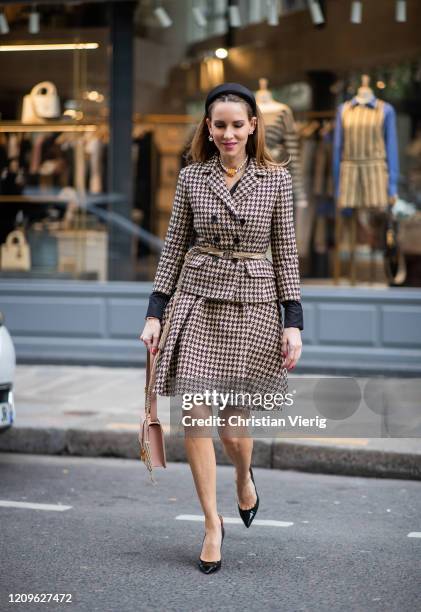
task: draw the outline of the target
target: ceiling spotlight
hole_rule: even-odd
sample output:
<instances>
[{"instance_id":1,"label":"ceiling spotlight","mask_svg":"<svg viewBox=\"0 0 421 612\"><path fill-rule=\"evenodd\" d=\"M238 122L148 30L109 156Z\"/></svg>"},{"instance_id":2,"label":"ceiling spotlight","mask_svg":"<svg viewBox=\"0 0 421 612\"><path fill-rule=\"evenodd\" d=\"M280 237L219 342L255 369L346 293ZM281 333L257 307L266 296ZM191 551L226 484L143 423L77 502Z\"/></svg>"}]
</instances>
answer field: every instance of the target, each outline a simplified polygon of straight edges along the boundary
<instances>
[{"instance_id":1,"label":"ceiling spotlight","mask_svg":"<svg viewBox=\"0 0 421 612\"><path fill-rule=\"evenodd\" d=\"M276 26L279 25L279 13L278 0L267 0L267 21L268 25L272 26Z\"/></svg>"},{"instance_id":2,"label":"ceiling spotlight","mask_svg":"<svg viewBox=\"0 0 421 612\"><path fill-rule=\"evenodd\" d=\"M205 16L204 11L201 7L196 6L192 8L193 16L198 27L206 27L207 23L207 20Z\"/></svg>"},{"instance_id":3,"label":"ceiling spotlight","mask_svg":"<svg viewBox=\"0 0 421 612\"><path fill-rule=\"evenodd\" d=\"M351 18L350 16L351 23L358 24L362 23L362 1L360 0L353 0L351 7Z\"/></svg>"},{"instance_id":4,"label":"ceiling spotlight","mask_svg":"<svg viewBox=\"0 0 421 612\"><path fill-rule=\"evenodd\" d=\"M29 17L29 19L28 30L30 34L38 34L40 30L40 14L35 8L30 12Z\"/></svg>"},{"instance_id":5,"label":"ceiling spotlight","mask_svg":"<svg viewBox=\"0 0 421 612\"><path fill-rule=\"evenodd\" d=\"M238 5L231 5L228 7L228 11L229 23L230 27L237 28L241 26L241 18L239 9Z\"/></svg>"},{"instance_id":6,"label":"ceiling spotlight","mask_svg":"<svg viewBox=\"0 0 421 612\"><path fill-rule=\"evenodd\" d=\"M224 59L228 56L228 52L227 49L223 48L219 48L215 50L215 56L220 59Z\"/></svg>"},{"instance_id":7,"label":"ceiling spotlight","mask_svg":"<svg viewBox=\"0 0 421 612\"><path fill-rule=\"evenodd\" d=\"M248 22L251 23L256 23L261 21L261 8L259 3L257 2L249 2L248 13Z\"/></svg>"},{"instance_id":8,"label":"ceiling spotlight","mask_svg":"<svg viewBox=\"0 0 421 612\"><path fill-rule=\"evenodd\" d=\"M397 22L406 22L407 18L406 7L406 0L396 0L395 11L395 17Z\"/></svg>"},{"instance_id":9,"label":"ceiling spotlight","mask_svg":"<svg viewBox=\"0 0 421 612\"><path fill-rule=\"evenodd\" d=\"M320 4L318 0L308 0L308 6L311 16L312 20L315 25L320 25L324 23L325 21L322 10Z\"/></svg>"},{"instance_id":10,"label":"ceiling spotlight","mask_svg":"<svg viewBox=\"0 0 421 612\"><path fill-rule=\"evenodd\" d=\"M167 12L164 8L159 6L154 9L154 13L161 27L162 27L166 28L171 26L173 22Z\"/></svg>"},{"instance_id":11,"label":"ceiling spotlight","mask_svg":"<svg viewBox=\"0 0 421 612\"><path fill-rule=\"evenodd\" d=\"M3 34L8 34L9 32L10 31L8 22L6 16L3 11L1 12L0 13L0 33Z\"/></svg>"}]
</instances>

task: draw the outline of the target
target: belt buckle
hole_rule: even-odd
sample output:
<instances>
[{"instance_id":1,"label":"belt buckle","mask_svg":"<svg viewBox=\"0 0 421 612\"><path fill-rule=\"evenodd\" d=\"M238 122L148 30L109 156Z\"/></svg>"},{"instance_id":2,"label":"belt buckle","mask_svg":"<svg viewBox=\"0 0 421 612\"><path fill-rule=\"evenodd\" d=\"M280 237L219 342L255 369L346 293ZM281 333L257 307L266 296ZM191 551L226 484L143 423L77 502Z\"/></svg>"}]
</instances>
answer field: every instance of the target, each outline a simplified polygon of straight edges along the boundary
<instances>
[{"instance_id":1,"label":"belt buckle","mask_svg":"<svg viewBox=\"0 0 421 612\"><path fill-rule=\"evenodd\" d=\"M230 249L223 251L222 259L231 259L232 257L233 251Z\"/></svg>"}]
</instances>

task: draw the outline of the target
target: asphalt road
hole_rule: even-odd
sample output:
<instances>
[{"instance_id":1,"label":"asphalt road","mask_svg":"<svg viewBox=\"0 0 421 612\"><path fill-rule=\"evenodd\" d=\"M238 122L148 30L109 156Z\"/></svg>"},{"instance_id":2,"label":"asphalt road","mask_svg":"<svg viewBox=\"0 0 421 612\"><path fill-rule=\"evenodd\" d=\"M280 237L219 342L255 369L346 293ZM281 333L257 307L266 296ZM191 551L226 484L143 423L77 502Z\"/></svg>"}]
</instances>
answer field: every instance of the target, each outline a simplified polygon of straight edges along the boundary
<instances>
[{"instance_id":1,"label":"asphalt road","mask_svg":"<svg viewBox=\"0 0 421 612\"><path fill-rule=\"evenodd\" d=\"M245 528L236 511L233 467L218 465L218 502L227 527L222 552L222 570L207 577L196 566L204 532L201 512L188 464L171 463L166 470L157 470L158 486L152 486L141 461L121 459L65 457L0 453L0 504L1 538L0 569L0 610L74 610L86 612L201 611L362 611L420 611L421 579L421 482L316 474L253 468L260 501L258 515L250 529ZM71 603L9 603L9 594L71 593ZM38 508L18 504L46 504Z\"/></svg>"}]
</instances>

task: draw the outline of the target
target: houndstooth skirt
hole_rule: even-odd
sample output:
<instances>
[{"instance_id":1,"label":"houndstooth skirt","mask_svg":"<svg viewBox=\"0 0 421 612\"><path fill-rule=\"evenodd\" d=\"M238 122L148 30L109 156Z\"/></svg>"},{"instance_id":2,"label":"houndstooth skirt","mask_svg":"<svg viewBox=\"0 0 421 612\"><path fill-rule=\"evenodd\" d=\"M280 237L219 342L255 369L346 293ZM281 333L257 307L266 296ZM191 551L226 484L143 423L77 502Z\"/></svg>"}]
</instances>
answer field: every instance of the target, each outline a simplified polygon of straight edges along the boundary
<instances>
[{"instance_id":1,"label":"houndstooth skirt","mask_svg":"<svg viewBox=\"0 0 421 612\"><path fill-rule=\"evenodd\" d=\"M267 394L287 394L287 369L282 367L282 341L283 325L277 301L257 303L235 302L209 298L181 291L176 303L165 345L157 354L156 379L153 389L158 395L173 396L185 393L203 393L207 390L211 392L230 394L230 405L257 410L266 410L267 403L261 399ZM162 329L166 322L175 294L168 301L162 320ZM275 406L271 410L281 409L283 405Z\"/></svg>"}]
</instances>

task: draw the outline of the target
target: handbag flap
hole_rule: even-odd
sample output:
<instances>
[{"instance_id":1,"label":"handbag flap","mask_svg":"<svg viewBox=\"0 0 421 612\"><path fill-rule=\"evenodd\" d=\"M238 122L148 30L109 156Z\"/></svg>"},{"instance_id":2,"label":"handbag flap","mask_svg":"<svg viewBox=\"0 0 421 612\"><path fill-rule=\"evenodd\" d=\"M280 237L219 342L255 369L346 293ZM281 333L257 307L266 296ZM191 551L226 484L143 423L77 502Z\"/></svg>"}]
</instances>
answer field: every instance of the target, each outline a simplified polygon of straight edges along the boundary
<instances>
[{"instance_id":1,"label":"handbag flap","mask_svg":"<svg viewBox=\"0 0 421 612\"><path fill-rule=\"evenodd\" d=\"M161 424L158 422L153 422L149 424L148 430L150 443L150 447L153 467L166 467L166 459L165 450L164 433Z\"/></svg>"}]
</instances>

